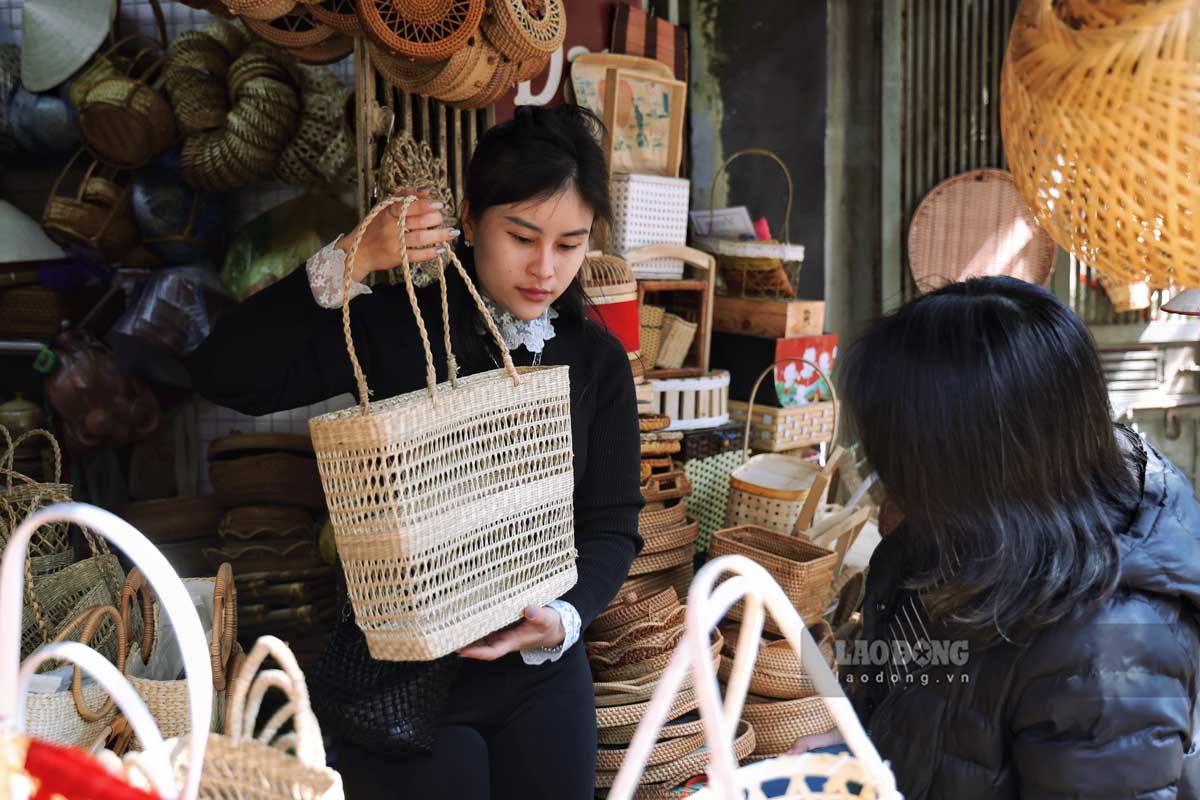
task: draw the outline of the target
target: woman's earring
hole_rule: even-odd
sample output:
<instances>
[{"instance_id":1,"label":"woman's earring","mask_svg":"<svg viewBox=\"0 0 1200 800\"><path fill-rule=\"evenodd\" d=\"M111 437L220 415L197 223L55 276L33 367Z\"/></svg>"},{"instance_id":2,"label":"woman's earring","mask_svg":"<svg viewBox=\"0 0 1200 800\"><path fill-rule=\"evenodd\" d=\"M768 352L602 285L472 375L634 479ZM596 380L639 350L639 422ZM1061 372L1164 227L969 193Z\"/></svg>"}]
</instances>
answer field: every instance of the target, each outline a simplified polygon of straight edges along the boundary
<instances>
[{"instance_id":1,"label":"woman's earring","mask_svg":"<svg viewBox=\"0 0 1200 800\"><path fill-rule=\"evenodd\" d=\"M464 244L467 248L471 248L473 246L471 241L468 239L464 238L464 241L463 239Z\"/></svg>"}]
</instances>

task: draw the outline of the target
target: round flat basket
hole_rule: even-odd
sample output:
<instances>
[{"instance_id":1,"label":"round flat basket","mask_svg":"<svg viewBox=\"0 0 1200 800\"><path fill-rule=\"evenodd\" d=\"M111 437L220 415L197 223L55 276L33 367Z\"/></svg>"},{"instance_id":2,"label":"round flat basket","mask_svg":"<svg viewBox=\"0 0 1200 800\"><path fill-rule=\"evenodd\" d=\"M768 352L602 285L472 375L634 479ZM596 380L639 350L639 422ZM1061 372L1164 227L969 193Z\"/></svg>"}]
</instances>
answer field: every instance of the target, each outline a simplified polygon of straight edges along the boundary
<instances>
[{"instance_id":1,"label":"round flat basket","mask_svg":"<svg viewBox=\"0 0 1200 800\"><path fill-rule=\"evenodd\" d=\"M639 532L644 535L648 533L656 533L673 529L684 522L686 513L685 507L682 502L676 502L669 505L661 503L652 503L639 513Z\"/></svg>"},{"instance_id":2,"label":"round flat basket","mask_svg":"<svg viewBox=\"0 0 1200 800\"><path fill-rule=\"evenodd\" d=\"M659 742L672 739L693 736L703 733L703 724L695 711L680 716L662 728L659 734ZM636 731L637 725L631 725L598 730L598 743L602 746L615 746L628 747Z\"/></svg>"},{"instance_id":3,"label":"round flat basket","mask_svg":"<svg viewBox=\"0 0 1200 800\"><path fill-rule=\"evenodd\" d=\"M649 701L646 702L623 706L612 706L597 709L597 728L612 728L639 724L649 706ZM680 693L671 707L669 717L676 717L696 709L698 704L694 690L690 689Z\"/></svg>"},{"instance_id":4,"label":"round flat basket","mask_svg":"<svg viewBox=\"0 0 1200 800\"><path fill-rule=\"evenodd\" d=\"M467 46L449 59L443 72L426 86L425 90L427 94L443 102L450 103L460 103L475 96L487 88L494 75L500 60L499 52L481 35L469 37Z\"/></svg>"},{"instance_id":5,"label":"round flat basket","mask_svg":"<svg viewBox=\"0 0 1200 800\"><path fill-rule=\"evenodd\" d=\"M703 774L709 762L710 756L708 748L702 746L684 757L662 765L648 767L641 775L642 787L658 786L671 787L694 776ZM756 733L752 726L744 720L739 722L736 731L733 750L738 761L750 756L756 747ZM604 787L611 786L617 773L610 771L597 771L597 786Z\"/></svg>"},{"instance_id":6,"label":"round flat basket","mask_svg":"<svg viewBox=\"0 0 1200 800\"><path fill-rule=\"evenodd\" d=\"M471 110L485 107L495 103L516 85L517 65L506 56L499 55L495 63L494 70L490 78L481 90L463 102L453 104L458 110Z\"/></svg>"},{"instance_id":7,"label":"round flat basket","mask_svg":"<svg viewBox=\"0 0 1200 800\"><path fill-rule=\"evenodd\" d=\"M289 49L288 52L299 62L312 65L328 65L335 64L353 53L355 40L350 35L337 34L311 47Z\"/></svg>"},{"instance_id":8,"label":"round flat basket","mask_svg":"<svg viewBox=\"0 0 1200 800\"><path fill-rule=\"evenodd\" d=\"M672 550L636 557L630 566L629 575L634 576L663 571L686 564L690 564L695 555L695 548L692 543Z\"/></svg>"},{"instance_id":9,"label":"round flat basket","mask_svg":"<svg viewBox=\"0 0 1200 800\"><path fill-rule=\"evenodd\" d=\"M699 536L699 522L689 516L684 523L672 529L643 534L645 545L642 551L642 555L650 555L688 546L694 547L695 543Z\"/></svg>"},{"instance_id":10,"label":"round flat basket","mask_svg":"<svg viewBox=\"0 0 1200 800\"><path fill-rule=\"evenodd\" d=\"M290 12L296 5L296 0L220 0L229 11L245 20L270 20Z\"/></svg>"},{"instance_id":11,"label":"round flat basket","mask_svg":"<svg viewBox=\"0 0 1200 800\"><path fill-rule=\"evenodd\" d=\"M308 11L318 21L344 34L351 36L360 36L363 32L357 12L355 0L321 0L310 5Z\"/></svg>"},{"instance_id":12,"label":"round flat basket","mask_svg":"<svg viewBox=\"0 0 1200 800\"><path fill-rule=\"evenodd\" d=\"M309 48L319 44L332 37L338 31L312 17L306 5L298 5L290 12L270 20L245 19L245 24L248 29L265 41L278 46L291 49Z\"/></svg>"},{"instance_id":13,"label":"round flat basket","mask_svg":"<svg viewBox=\"0 0 1200 800\"><path fill-rule=\"evenodd\" d=\"M635 623L650 615L679 605L679 600L672 589L669 588L642 598L631 594L619 594L616 603L597 616L590 627L592 634L601 635L611 631L617 631L630 624Z\"/></svg>"},{"instance_id":14,"label":"round flat basket","mask_svg":"<svg viewBox=\"0 0 1200 800\"><path fill-rule=\"evenodd\" d=\"M358 7L360 23L367 34L392 53L421 62L431 63L446 60L467 45L469 38L476 34L484 14L485 0L360 0Z\"/></svg>"},{"instance_id":15,"label":"round flat basket","mask_svg":"<svg viewBox=\"0 0 1200 800\"><path fill-rule=\"evenodd\" d=\"M658 741L647 759L647 766L654 766L675 761L682 758L704 745L705 741L703 732ZM601 744L597 756L597 770L618 771L628 752L628 748L624 746L606 745Z\"/></svg>"},{"instance_id":16,"label":"round flat basket","mask_svg":"<svg viewBox=\"0 0 1200 800\"><path fill-rule=\"evenodd\" d=\"M371 64L382 75L385 80L403 91L411 93L424 93L427 85L440 75L446 62L429 64L416 62L394 56L367 37L366 42Z\"/></svg>"},{"instance_id":17,"label":"round flat basket","mask_svg":"<svg viewBox=\"0 0 1200 800\"><path fill-rule=\"evenodd\" d=\"M953 177L939 184L921 201L910 223L908 235L908 252L911 274L921 294L970 277L1006 275L1040 285L1045 285L1053 267L1056 248L1018 192L1010 174L997 169L979 169Z\"/></svg>"},{"instance_id":18,"label":"round flat basket","mask_svg":"<svg viewBox=\"0 0 1200 800\"><path fill-rule=\"evenodd\" d=\"M772 756L786 753L797 740L804 736L824 734L837 728L823 697L815 696L797 700L779 701L749 695L744 706L742 716L757 732L757 743L753 751L754 756Z\"/></svg>"},{"instance_id":19,"label":"round flat basket","mask_svg":"<svg viewBox=\"0 0 1200 800\"><path fill-rule=\"evenodd\" d=\"M491 0L482 23L486 34L499 50L514 61L520 62L545 58L561 46L565 38L567 24L565 9L561 0Z\"/></svg>"}]
</instances>

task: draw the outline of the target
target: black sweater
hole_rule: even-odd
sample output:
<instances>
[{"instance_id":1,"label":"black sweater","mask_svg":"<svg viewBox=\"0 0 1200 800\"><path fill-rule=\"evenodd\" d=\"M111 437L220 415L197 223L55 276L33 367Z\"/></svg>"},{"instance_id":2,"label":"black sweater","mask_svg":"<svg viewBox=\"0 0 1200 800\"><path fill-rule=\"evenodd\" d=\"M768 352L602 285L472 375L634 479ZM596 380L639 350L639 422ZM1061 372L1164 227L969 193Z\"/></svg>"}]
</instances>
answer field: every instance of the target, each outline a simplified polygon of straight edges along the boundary
<instances>
[{"instance_id":1,"label":"black sweater","mask_svg":"<svg viewBox=\"0 0 1200 800\"><path fill-rule=\"evenodd\" d=\"M580 325L556 321L556 336L546 342L542 364L570 366L575 491L574 501L578 583L561 598L578 609L584 628L612 601L642 543L638 533L638 514L643 505L639 482L640 445L635 394L627 356L617 339L591 321ZM255 295L221 319L210 336L188 361L196 392L215 403L248 414L259 415L319 402L345 393L357 395L343 336L341 311L321 308L312 296L304 268ZM351 302L352 329L358 355L375 400L423 388L425 384L424 354L411 308L403 286L381 286ZM446 379L441 317L435 289L419 292L440 381ZM518 365L531 363L531 356L522 347L512 354ZM461 365L464 375L493 365Z\"/></svg>"}]
</instances>

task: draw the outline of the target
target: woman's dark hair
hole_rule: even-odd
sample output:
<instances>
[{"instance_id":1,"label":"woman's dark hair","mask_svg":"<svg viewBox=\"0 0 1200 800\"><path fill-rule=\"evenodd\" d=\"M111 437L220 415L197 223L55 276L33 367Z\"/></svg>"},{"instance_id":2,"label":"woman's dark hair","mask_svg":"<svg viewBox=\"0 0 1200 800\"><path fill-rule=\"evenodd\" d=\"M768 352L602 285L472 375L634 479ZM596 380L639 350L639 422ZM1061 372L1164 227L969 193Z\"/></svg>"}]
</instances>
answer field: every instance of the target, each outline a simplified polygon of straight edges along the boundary
<instances>
[{"instance_id":1,"label":"woman's dark hair","mask_svg":"<svg viewBox=\"0 0 1200 800\"><path fill-rule=\"evenodd\" d=\"M478 142L467 171L465 193L467 212L477 221L490 207L546 198L573 187L594 214L594 224L608 225L612 217L606 158L599 144L603 137L603 124L595 114L575 104L552 107L518 106L512 120L490 128ZM459 282L451 278L449 285L458 289L451 312L455 344L463 366L489 364L483 341L475 328L475 306ZM586 296L577 277L554 304L561 320L555 324L585 325ZM478 286L473 250L460 241L455 253Z\"/></svg>"},{"instance_id":2,"label":"woman's dark hair","mask_svg":"<svg viewBox=\"0 0 1200 800\"><path fill-rule=\"evenodd\" d=\"M906 516L912 551L921 568L907 587L919 592L932 619L980 640L1019 639L1113 593L1118 578L1117 520L1133 508L1139 488L1116 439L1101 363L1089 333L1073 312L1046 289L1008 277L988 277L952 284L913 301L875 324L841 357L838 372L843 405L889 497Z\"/></svg>"}]
</instances>

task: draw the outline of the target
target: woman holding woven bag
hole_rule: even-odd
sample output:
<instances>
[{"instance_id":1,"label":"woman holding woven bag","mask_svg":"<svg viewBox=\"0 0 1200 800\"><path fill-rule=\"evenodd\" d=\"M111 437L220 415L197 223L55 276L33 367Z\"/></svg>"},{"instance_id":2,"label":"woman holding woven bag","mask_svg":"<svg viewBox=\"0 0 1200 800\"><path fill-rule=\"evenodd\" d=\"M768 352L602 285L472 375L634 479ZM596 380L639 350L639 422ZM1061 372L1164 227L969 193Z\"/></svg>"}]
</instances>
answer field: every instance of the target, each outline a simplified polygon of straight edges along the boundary
<instances>
[{"instance_id":1,"label":"woman holding woven bag","mask_svg":"<svg viewBox=\"0 0 1200 800\"><path fill-rule=\"evenodd\" d=\"M616 594L641 543L637 531L640 508L638 417L628 359L619 342L585 315L584 295L577 280L593 225L609 220L608 171L597 141L598 119L578 107L519 108L513 121L491 128L481 139L468 169L458 255L479 290L513 360L519 365L569 365L578 584L544 608L528 608L524 620L431 665L372 661L346 602L329 653L315 671L312 696L325 728L337 730L336 760L351 798L592 798L597 736L592 682L579 634ZM355 239L362 235L352 267L351 326L356 348L378 397L393 396L425 386L425 355L404 285L362 285L368 274L400 265L396 203L367 226L331 243L291 276L254 296L220 322L190 363L197 391L219 404L255 415L295 407L354 392L356 382L346 358L341 316L343 269ZM498 368L501 358L461 280L448 279L451 339L461 376ZM460 232L444 222L441 207L420 191L406 213L409 261L427 260ZM422 313L430 331L443 328L437 286L418 291ZM437 335L429 339L443 381L446 351ZM422 724L437 721L430 751L422 754Z\"/></svg>"}]
</instances>

